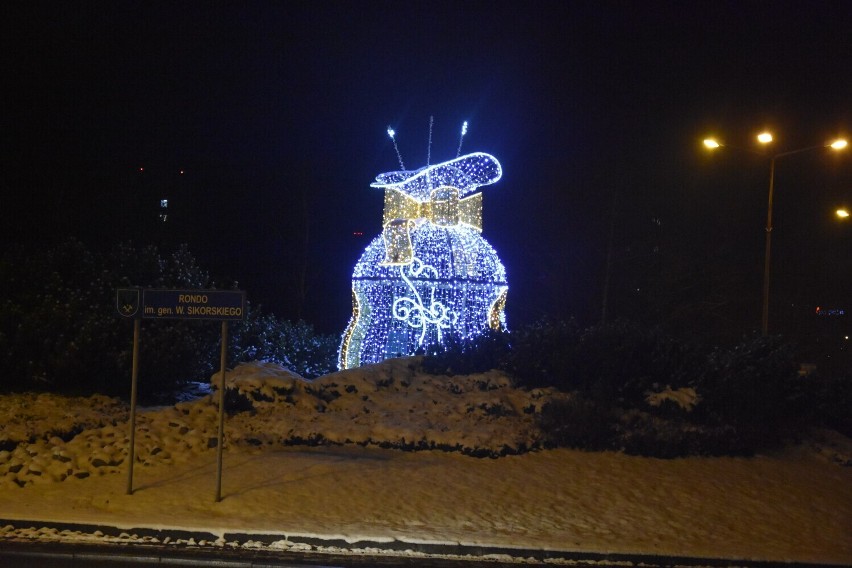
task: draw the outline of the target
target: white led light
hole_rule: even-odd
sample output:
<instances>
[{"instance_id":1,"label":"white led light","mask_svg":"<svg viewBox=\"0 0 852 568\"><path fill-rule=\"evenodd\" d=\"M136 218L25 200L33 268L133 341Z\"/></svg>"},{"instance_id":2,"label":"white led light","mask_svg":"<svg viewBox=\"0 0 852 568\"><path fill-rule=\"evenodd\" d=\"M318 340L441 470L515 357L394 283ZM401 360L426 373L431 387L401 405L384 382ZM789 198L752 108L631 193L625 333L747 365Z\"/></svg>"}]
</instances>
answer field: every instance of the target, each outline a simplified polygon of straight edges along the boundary
<instances>
[{"instance_id":1,"label":"white led light","mask_svg":"<svg viewBox=\"0 0 852 568\"><path fill-rule=\"evenodd\" d=\"M497 182L502 175L501 165L492 155L474 153L450 161L412 171L405 170L380 174L372 186L386 191L384 231L369 244L354 268L352 282L353 314L342 339L339 356L339 368L347 369L397 356L414 354L418 350L441 344L449 337L464 341L472 339L489 329L501 330L506 328L504 309L508 287L505 269L496 252L481 235L481 193L475 193L479 187Z\"/></svg>"},{"instance_id":2,"label":"white led light","mask_svg":"<svg viewBox=\"0 0 852 568\"><path fill-rule=\"evenodd\" d=\"M465 134L466 135L468 127L468 122L464 120L461 130L456 156L457 158L460 154L462 145Z\"/></svg>"},{"instance_id":3,"label":"white led light","mask_svg":"<svg viewBox=\"0 0 852 568\"><path fill-rule=\"evenodd\" d=\"M406 170L398 147L395 138L395 131L388 125L387 132L393 143L396 154L402 170Z\"/></svg>"}]
</instances>

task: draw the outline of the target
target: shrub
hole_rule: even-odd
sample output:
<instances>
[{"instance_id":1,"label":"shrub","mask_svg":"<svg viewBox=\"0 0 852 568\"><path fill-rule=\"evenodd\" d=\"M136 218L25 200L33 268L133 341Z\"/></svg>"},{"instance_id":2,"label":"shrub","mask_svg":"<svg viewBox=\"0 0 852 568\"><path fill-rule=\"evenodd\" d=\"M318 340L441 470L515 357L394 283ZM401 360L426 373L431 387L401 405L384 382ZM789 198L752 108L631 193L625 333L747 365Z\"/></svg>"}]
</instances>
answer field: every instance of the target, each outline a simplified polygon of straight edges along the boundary
<instances>
[{"instance_id":1,"label":"shrub","mask_svg":"<svg viewBox=\"0 0 852 568\"><path fill-rule=\"evenodd\" d=\"M798 375L792 348L779 337L768 337L754 335L746 338L732 349L716 349L708 356L698 383L703 399L698 408L698 417L709 425L728 425L735 429L745 451L776 446L802 428L806 421L804 382Z\"/></svg>"},{"instance_id":2,"label":"shrub","mask_svg":"<svg viewBox=\"0 0 852 568\"><path fill-rule=\"evenodd\" d=\"M836 430L848 437L852 438L852 382L852 374L846 372L817 370L815 374L800 378L798 382L805 393L805 400L803 405L807 410L807 418L812 424Z\"/></svg>"},{"instance_id":3,"label":"shrub","mask_svg":"<svg viewBox=\"0 0 852 568\"><path fill-rule=\"evenodd\" d=\"M514 377L518 384L532 388L550 386L569 392L575 388L577 361L579 354L579 340L580 332L573 319L567 322L559 321L543 320L511 332L511 353L506 357L505 370Z\"/></svg>"},{"instance_id":4,"label":"shrub","mask_svg":"<svg viewBox=\"0 0 852 568\"><path fill-rule=\"evenodd\" d=\"M291 322L277 319L273 314L263 314L260 309L249 306L246 319L234 326L232 335L229 341L229 363L235 365L242 362L261 361L278 363L306 378L315 378L336 371L337 351L339 340L337 336L318 334L311 325L303 321Z\"/></svg>"},{"instance_id":5,"label":"shrub","mask_svg":"<svg viewBox=\"0 0 852 568\"><path fill-rule=\"evenodd\" d=\"M531 387L551 386L566 392L578 391L602 404L615 404L630 408L643 407L646 392L667 386L677 388L688 384L699 361L698 350L666 335L659 328L646 328L626 322L595 326L580 331L573 322L541 322L513 333L507 368L520 385Z\"/></svg>"},{"instance_id":6,"label":"shrub","mask_svg":"<svg viewBox=\"0 0 852 568\"><path fill-rule=\"evenodd\" d=\"M612 408L601 405L595 401L578 394L566 400L552 400L544 405L538 420L543 434L544 444L549 447L566 447L594 451L614 448L615 427L617 420Z\"/></svg>"},{"instance_id":7,"label":"shrub","mask_svg":"<svg viewBox=\"0 0 852 568\"><path fill-rule=\"evenodd\" d=\"M133 322L117 316L115 304L116 289L131 286L183 289L215 289L208 273L200 267L185 244L164 255L154 246L137 247L126 242L104 253L95 253L79 241L71 240L49 247L19 247L6 250L0 257L0 289L5 290L0 309L0 390L43 390L84 394L99 393L126 397L130 390ZM171 393L191 380L205 380L219 368L219 326L201 320L143 321L140 342L139 395L143 401L158 400L163 393ZM334 370L337 338L316 335L309 324L284 322L252 308L246 321L233 325L229 365L255 359L276 361L311 379Z\"/></svg>"},{"instance_id":8,"label":"shrub","mask_svg":"<svg viewBox=\"0 0 852 568\"><path fill-rule=\"evenodd\" d=\"M51 247L34 249L21 247L6 250L0 262L0 287L6 291L0 310L0 388L123 395L129 391L132 347L132 323L117 316L115 305L115 289L131 285L184 288L209 286L209 276L197 264L184 245L163 258L154 246L137 248L129 244L122 244L103 254L94 253L79 241L70 240ZM146 396L211 372L211 352L215 345L215 332L186 321L170 321L144 325L140 346L139 396Z\"/></svg>"},{"instance_id":9,"label":"shrub","mask_svg":"<svg viewBox=\"0 0 852 568\"><path fill-rule=\"evenodd\" d=\"M443 345L431 347L419 354L425 354L422 365L425 372L435 374L469 374L483 372L493 369L504 369L506 365L506 359L509 353L509 334L504 331L487 330L488 331L468 341L462 341L451 334Z\"/></svg>"},{"instance_id":10,"label":"shrub","mask_svg":"<svg viewBox=\"0 0 852 568\"><path fill-rule=\"evenodd\" d=\"M578 362L578 379L580 386L602 400L610 400L629 408L644 407L647 392L670 386L676 388L687 385L695 363L696 353L693 348L668 336L658 328L646 328L627 322L618 322L609 325L592 327L581 336L581 355Z\"/></svg>"},{"instance_id":11,"label":"shrub","mask_svg":"<svg viewBox=\"0 0 852 568\"><path fill-rule=\"evenodd\" d=\"M132 286L185 289L216 288L208 273L200 267L185 245L164 256L153 246L137 247L126 242L104 253L95 253L79 241L71 240L55 246L37 249L20 247L5 251L0 260L0 289L5 290L0 310L0 388L83 393L98 392L125 397L130 389L133 325L116 314L115 289ZM186 320L166 320L153 322L143 321L140 342L139 395L146 400L172 391L189 381L207 379L219 366L219 327L210 322ZM229 364L258 359L277 362L310 379L335 370L337 337L318 335L306 322L286 322L249 306L247 320L232 325Z\"/></svg>"},{"instance_id":12,"label":"shrub","mask_svg":"<svg viewBox=\"0 0 852 568\"><path fill-rule=\"evenodd\" d=\"M666 459L696 455L710 456L729 455L749 455L754 451L745 445L737 432L733 427L726 425L709 426L696 424L688 420L675 418L662 419L649 413L633 412L622 416L614 444L627 454Z\"/></svg>"}]
</instances>

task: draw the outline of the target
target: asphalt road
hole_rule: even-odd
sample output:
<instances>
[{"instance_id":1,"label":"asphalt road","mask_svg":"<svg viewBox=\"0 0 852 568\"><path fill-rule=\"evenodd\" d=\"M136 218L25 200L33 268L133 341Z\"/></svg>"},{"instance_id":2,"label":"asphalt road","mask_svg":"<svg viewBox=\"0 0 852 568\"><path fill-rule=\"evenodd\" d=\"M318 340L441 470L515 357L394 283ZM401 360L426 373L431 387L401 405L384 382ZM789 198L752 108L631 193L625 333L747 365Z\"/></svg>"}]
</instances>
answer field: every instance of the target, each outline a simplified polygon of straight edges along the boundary
<instances>
[{"instance_id":1,"label":"asphalt road","mask_svg":"<svg viewBox=\"0 0 852 568\"><path fill-rule=\"evenodd\" d=\"M268 550L181 548L157 545L108 545L41 543L0 540L0 568L77 568L169 566L197 567L246 568L362 568L369 566L384 568L518 568L524 566L555 565L544 558L528 558L521 562L502 561L498 556L472 556L468 558L412 558L375 554L334 554L310 552L291 552ZM582 554L562 555L557 565L607 567L715 567L796 568L828 568L818 564L761 562L738 560L615 554Z\"/></svg>"}]
</instances>

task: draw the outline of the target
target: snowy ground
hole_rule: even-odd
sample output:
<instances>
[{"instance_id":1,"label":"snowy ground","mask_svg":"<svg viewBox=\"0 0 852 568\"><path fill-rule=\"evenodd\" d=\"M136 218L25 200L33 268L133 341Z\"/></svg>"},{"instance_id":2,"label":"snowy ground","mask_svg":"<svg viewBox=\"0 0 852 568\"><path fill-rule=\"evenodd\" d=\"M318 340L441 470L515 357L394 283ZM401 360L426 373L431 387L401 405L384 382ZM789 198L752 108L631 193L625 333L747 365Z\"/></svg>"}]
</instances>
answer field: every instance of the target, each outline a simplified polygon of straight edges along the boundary
<instances>
[{"instance_id":1,"label":"snowy ground","mask_svg":"<svg viewBox=\"0 0 852 568\"><path fill-rule=\"evenodd\" d=\"M253 546L250 537L236 542L231 534L280 535L273 547L297 549L311 539L346 542L352 550L380 543L462 545L533 550L627 553L852 564L852 468L839 464L851 441L826 432L823 440L752 458L696 458L665 460L567 450L536 450L540 437L534 417L546 400L558 394L546 390L524 391L511 388L508 380L497 372L463 377L435 377L419 373L416 359L400 359L307 381L273 365L242 365L227 375L229 383L245 394L253 409L227 417L221 502L215 502L217 407L213 396L179 403L173 407L140 410L137 421L134 493L127 496L128 415L126 405L104 397L68 399L49 395L0 396L0 517L9 523L0 529L1 539L109 540L109 535L72 531L39 530L50 523L79 523L141 529L194 531L212 536L202 546Z\"/></svg>"}]
</instances>

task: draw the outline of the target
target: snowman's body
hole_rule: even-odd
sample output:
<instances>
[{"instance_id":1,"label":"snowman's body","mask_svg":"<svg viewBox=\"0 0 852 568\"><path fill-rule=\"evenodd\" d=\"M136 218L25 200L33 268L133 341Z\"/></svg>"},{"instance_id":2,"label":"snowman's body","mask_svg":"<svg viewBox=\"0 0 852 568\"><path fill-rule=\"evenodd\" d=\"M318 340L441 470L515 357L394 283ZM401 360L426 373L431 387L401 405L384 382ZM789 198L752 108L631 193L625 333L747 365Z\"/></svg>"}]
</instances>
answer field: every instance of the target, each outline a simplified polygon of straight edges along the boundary
<instances>
[{"instance_id":1,"label":"snowman's body","mask_svg":"<svg viewBox=\"0 0 852 568\"><path fill-rule=\"evenodd\" d=\"M504 307L508 288L505 269L494 250L480 234L482 194L475 191L481 186L496 182L502 174L499 162L488 154L476 153L415 171L392 172L379 175L372 186L385 189L384 231L368 245L355 267L352 280L353 315L342 338L338 367L345 369L404 355L442 343L450 336L464 341L491 329L505 329Z\"/></svg>"}]
</instances>

